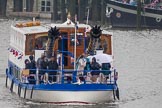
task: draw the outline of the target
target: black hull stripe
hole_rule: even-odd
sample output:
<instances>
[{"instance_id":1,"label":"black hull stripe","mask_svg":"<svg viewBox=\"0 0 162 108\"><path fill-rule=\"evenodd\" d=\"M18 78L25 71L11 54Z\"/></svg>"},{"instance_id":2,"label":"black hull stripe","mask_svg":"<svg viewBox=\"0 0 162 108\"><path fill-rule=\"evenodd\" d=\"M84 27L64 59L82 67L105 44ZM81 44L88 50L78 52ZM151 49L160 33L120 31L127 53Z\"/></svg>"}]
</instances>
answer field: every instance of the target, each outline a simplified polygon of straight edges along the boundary
<instances>
[{"instance_id":1,"label":"black hull stripe","mask_svg":"<svg viewBox=\"0 0 162 108\"><path fill-rule=\"evenodd\" d=\"M107 4L108 7L115 9L120 11L129 13L133 14L137 14L136 6L133 6L120 3L113 4L109 4L111 3L113 2L111 2ZM142 11L141 14L143 16L155 18L162 18L162 10L147 9L144 10L146 11ZM119 5L122 5L120 4L124 5L124 7ZM125 7L126 6L128 7ZM149 11L151 12L148 12Z\"/></svg>"}]
</instances>

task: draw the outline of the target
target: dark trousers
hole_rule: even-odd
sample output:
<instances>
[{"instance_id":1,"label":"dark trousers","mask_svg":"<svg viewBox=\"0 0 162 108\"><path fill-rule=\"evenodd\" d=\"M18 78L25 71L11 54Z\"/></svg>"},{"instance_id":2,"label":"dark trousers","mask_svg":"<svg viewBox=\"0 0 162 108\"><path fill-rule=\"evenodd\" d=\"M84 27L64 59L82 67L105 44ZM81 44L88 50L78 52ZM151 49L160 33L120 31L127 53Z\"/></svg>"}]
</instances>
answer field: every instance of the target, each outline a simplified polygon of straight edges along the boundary
<instances>
[{"instance_id":1,"label":"dark trousers","mask_svg":"<svg viewBox=\"0 0 162 108\"><path fill-rule=\"evenodd\" d=\"M51 71L53 72L49 72L48 79L50 82L56 82L56 80L57 76L56 78L57 72L55 71Z\"/></svg>"}]
</instances>

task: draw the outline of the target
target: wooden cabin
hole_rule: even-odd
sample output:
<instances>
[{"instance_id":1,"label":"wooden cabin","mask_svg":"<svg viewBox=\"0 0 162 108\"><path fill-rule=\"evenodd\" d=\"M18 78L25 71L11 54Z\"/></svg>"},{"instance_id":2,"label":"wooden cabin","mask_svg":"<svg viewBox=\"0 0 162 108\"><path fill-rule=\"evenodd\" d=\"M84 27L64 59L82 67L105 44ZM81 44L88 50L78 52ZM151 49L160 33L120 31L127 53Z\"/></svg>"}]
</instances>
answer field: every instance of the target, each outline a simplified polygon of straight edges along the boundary
<instances>
[{"instance_id":1,"label":"wooden cabin","mask_svg":"<svg viewBox=\"0 0 162 108\"><path fill-rule=\"evenodd\" d=\"M58 31L60 31L62 38L63 39L58 39L55 44L54 51L60 50L66 51L72 54L74 54L74 46L75 28L75 24L69 20L68 19L65 23L61 24L51 24L52 27L56 27L55 26L61 30ZM77 28L76 33L77 40L76 45L77 45L76 50L76 57L78 57L83 53L85 52L88 46L90 38L90 34L91 26L84 24L77 24ZM97 45L96 49L103 50L103 52L107 54L112 55L112 39L112 34L110 32L104 31L100 38ZM71 54L64 54L64 68L71 69L69 68L73 68L72 62L74 61L70 55Z\"/></svg>"},{"instance_id":2,"label":"wooden cabin","mask_svg":"<svg viewBox=\"0 0 162 108\"><path fill-rule=\"evenodd\" d=\"M24 68L25 67L24 60L29 58L30 55L34 55L36 60L40 57L41 53L44 53L46 46L46 45L48 38L48 30L52 27L58 27L61 34L61 38L56 40L54 43L54 46L53 51L58 53L59 52L64 51L66 52L61 54L63 54L64 62L64 67L65 69L69 69L73 68L73 64L74 46L75 28L75 24L69 20L68 19L65 23L61 24L49 24L43 25L45 24L40 24L40 22L35 22L19 23L14 26L10 27L12 28L11 33L11 40L10 47L16 51L21 53L23 55L21 59L16 59L15 55L12 53L9 54L9 60L13 63L20 68ZM89 33L91 29L92 28L88 25L82 24L77 24L76 35L77 39L76 56L79 57L80 55L86 51L90 38ZM108 32L104 31L103 32L99 40L98 40L96 49L103 50L103 52L112 55L112 34Z\"/></svg>"}]
</instances>

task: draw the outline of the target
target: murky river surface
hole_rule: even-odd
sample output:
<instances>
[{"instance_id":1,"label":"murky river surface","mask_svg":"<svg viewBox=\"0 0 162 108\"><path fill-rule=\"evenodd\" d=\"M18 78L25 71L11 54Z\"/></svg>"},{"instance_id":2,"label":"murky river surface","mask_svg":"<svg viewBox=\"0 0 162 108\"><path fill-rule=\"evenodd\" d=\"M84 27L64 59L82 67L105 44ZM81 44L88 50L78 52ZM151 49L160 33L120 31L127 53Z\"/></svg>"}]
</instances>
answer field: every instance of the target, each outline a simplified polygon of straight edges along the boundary
<instances>
[{"instance_id":1,"label":"murky river surface","mask_svg":"<svg viewBox=\"0 0 162 108\"><path fill-rule=\"evenodd\" d=\"M84 108L162 108L162 30L146 30L142 31L126 30L122 31L118 30L112 30L113 34L114 46L115 66L119 74L119 78L118 83L120 91L120 101L112 103L99 104L95 105L79 105L75 106L69 105L58 105L48 104L34 103L30 101L27 101L21 98L14 94L11 94L9 90L5 88L5 70L7 66L7 55L9 44L9 40L10 26L13 22L10 20L0 20L0 107L3 108L60 108L75 108L79 107Z\"/></svg>"}]
</instances>

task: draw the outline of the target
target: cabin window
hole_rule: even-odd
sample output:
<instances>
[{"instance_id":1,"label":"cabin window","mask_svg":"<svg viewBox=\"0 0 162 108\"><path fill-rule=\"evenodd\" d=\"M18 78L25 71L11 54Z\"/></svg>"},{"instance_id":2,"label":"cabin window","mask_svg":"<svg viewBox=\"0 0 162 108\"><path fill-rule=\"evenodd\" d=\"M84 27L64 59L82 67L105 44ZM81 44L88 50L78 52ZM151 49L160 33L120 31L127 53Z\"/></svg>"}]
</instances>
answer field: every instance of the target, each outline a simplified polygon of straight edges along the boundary
<instances>
[{"instance_id":1,"label":"cabin window","mask_svg":"<svg viewBox=\"0 0 162 108\"><path fill-rule=\"evenodd\" d=\"M40 35L42 36L36 35L37 36L31 35L27 35L26 44L26 54L28 54L26 55L33 54L33 51L36 50L45 50L47 41L48 39L47 35Z\"/></svg>"},{"instance_id":2,"label":"cabin window","mask_svg":"<svg viewBox=\"0 0 162 108\"><path fill-rule=\"evenodd\" d=\"M31 36L27 36L26 47L26 51L28 52L32 52L33 50L33 46L34 38Z\"/></svg>"},{"instance_id":3,"label":"cabin window","mask_svg":"<svg viewBox=\"0 0 162 108\"><path fill-rule=\"evenodd\" d=\"M48 38L47 36L43 36L39 37L35 39L35 49L40 50L45 50Z\"/></svg>"},{"instance_id":4,"label":"cabin window","mask_svg":"<svg viewBox=\"0 0 162 108\"><path fill-rule=\"evenodd\" d=\"M103 50L103 53L112 54L112 51L111 46L112 48L111 43L111 36L103 36L100 43L102 44L100 44Z\"/></svg>"},{"instance_id":5,"label":"cabin window","mask_svg":"<svg viewBox=\"0 0 162 108\"><path fill-rule=\"evenodd\" d=\"M102 42L101 44L101 39L98 39L96 43L96 49L101 50L103 49Z\"/></svg>"},{"instance_id":6,"label":"cabin window","mask_svg":"<svg viewBox=\"0 0 162 108\"><path fill-rule=\"evenodd\" d=\"M103 53L106 53L108 49L108 42L104 39L105 40L98 39L96 43L96 49L99 50L103 50Z\"/></svg>"},{"instance_id":7,"label":"cabin window","mask_svg":"<svg viewBox=\"0 0 162 108\"><path fill-rule=\"evenodd\" d=\"M77 46L81 46L83 43L82 44L83 40L83 35L81 34L77 34L76 37L76 44ZM70 35L70 46L74 46L75 38L75 34L73 33L71 34Z\"/></svg>"},{"instance_id":8,"label":"cabin window","mask_svg":"<svg viewBox=\"0 0 162 108\"><path fill-rule=\"evenodd\" d=\"M42 0L41 3L41 11L46 12L50 12L51 4L52 3L48 0Z\"/></svg>"},{"instance_id":9,"label":"cabin window","mask_svg":"<svg viewBox=\"0 0 162 108\"><path fill-rule=\"evenodd\" d=\"M96 42L95 47L95 49L102 50L103 50L103 53L111 54L111 38L107 37L104 36L103 38L99 38ZM89 37L85 37L85 48L87 49L90 41L90 37L88 36Z\"/></svg>"},{"instance_id":10,"label":"cabin window","mask_svg":"<svg viewBox=\"0 0 162 108\"><path fill-rule=\"evenodd\" d=\"M108 44L105 39L102 44L104 54L105 53L106 53L108 48Z\"/></svg>"}]
</instances>

